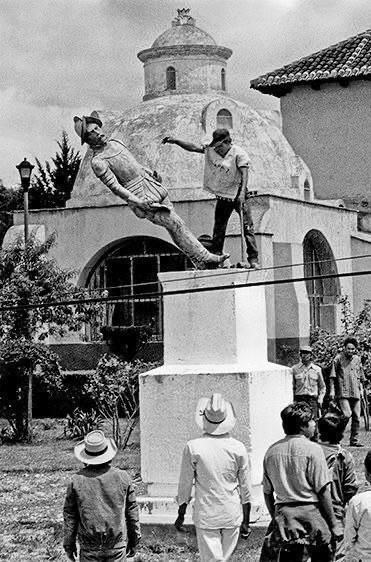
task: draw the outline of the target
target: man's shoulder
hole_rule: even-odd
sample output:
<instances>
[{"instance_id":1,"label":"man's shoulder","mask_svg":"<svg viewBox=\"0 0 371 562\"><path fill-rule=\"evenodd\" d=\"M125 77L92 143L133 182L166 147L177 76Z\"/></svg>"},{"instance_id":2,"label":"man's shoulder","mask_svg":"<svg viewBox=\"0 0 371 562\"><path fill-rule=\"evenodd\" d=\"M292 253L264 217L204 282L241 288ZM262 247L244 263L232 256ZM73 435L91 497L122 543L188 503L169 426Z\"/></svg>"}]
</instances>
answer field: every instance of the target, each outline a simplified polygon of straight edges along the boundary
<instances>
[{"instance_id":1,"label":"man's shoulder","mask_svg":"<svg viewBox=\"0 0 371 562\"><path fill-rule=\"evenodd\" d=\"M311 365L312 370L316 371L318 373L322 372L322 370L320 366L312 362Z\"/></svg>"},{"instance_id":2,"label":"man's shoulder","mask_svg":"<svg viewBox=\"0 0 371 562\"><path fill-rule=\"evenodd\" d=\"M248 160L249 160L249 156L246 150L240 146L236 144L233 143L231 146L230 153L237 156L243 156Z\"/></svg>"},{"instance_id":3,"label":"man's shoulder","mask_svg":"<svg viewBox=\"0 0 371 562\"><path fill-rule=\"evenodd\" d=\"M292 366L292 371L295 372L296 372L302 369L303 365L301 362L298 362L298 363Z\"/></svg>"},{"instance_id":4,"label":"man's shoulder","mask_svg":"<svg viewBox=\"0 0 371 562\"><path fill-rule=\"evenodd\" d=\"M266 452L265 457L269 457L270 455L274 455L288 446L288 439L289 438L285 437L275 442L269 446Z\"/></svg>"},{"instance_id":5,"label":"man's shoulder","mask_svg":"<svg viewBox=\"0 0 371 562\"><path fill-rule=\"evenodd\" d=\"M369 509L371 509L371 491L366 491L364 492L358 493L351 498L349 502L349 506L358 507L365 507Z\"/></svg>"}]
</instances>

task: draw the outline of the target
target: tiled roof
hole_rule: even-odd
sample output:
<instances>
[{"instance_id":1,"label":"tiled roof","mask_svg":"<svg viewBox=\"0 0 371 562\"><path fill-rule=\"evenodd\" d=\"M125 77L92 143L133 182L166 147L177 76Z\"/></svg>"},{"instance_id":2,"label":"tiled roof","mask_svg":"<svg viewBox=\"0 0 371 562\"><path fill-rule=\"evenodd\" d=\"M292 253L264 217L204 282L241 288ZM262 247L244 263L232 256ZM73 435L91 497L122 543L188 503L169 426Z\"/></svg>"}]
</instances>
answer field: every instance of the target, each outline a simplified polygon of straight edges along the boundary
<instances>
[{"instance_id":1,"label":"tiled roof","mask_svg":"<svg viewBox=\"0 0 371 562\"><path fill-rule=\"evenodd\" d=\"M278 69L261 76L251 81L250 87L262 92L278 96L283 95L292 85L302 83L318 83L326 81L348 81L354 79L370 79L371 75L371 29L366 31Z\"/></svg>"}]
</instances>

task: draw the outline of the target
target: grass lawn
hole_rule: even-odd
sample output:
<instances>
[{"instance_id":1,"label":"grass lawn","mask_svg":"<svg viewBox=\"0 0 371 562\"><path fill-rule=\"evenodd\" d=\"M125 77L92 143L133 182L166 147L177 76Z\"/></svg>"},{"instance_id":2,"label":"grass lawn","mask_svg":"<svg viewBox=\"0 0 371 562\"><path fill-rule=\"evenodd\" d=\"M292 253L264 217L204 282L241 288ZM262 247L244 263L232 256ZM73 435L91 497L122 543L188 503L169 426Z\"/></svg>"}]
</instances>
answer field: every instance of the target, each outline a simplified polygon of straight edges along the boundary
<instances>
[{"instance_id":1,"label":"grass lawn","mask_svg":"<svg viewBox=\"0 0 371 562\"><path fill-rule=\"evenodd\" d=\"M73 451L74 442L63 438L63 422L58 420L36 420L36 439L34 445L4 445L0 447L0 520L2 521L0 533L0 561L17 562L68 561L62 550L62 512L65 490L71 475L81 467L80 463L74 458ZM143 529L143 540L136 556L136 562L165 562L169 561L192 562L199 560L194 533L180 534L171 528L156 527L149 530ZM116 456L114 464L128 471L137 485L137 494L145 492L139 473L140 462L139 433L137 429L127 449ZM252 562L258 560L260 549L264 534L264 528L255 526L249 540L240 542L230 562ZM360 449L351 449L356 462L358 476L362 490L365 485L363 473L363 459L366 453L371 447L371 433L362 432L361 438L367 447ZM349 443L349 433L343 442Z\"/></svg>"}]
</instances>

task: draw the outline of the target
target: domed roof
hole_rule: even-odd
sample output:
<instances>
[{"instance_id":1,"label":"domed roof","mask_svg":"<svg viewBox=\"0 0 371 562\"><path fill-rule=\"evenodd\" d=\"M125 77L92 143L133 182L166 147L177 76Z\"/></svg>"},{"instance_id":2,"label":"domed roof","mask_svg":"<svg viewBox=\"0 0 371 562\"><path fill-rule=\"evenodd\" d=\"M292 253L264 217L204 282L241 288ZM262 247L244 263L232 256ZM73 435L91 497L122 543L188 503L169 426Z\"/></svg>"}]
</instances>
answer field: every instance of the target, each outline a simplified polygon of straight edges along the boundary
<instances>
[{"instance_id":1,"label":"domed roof","mask_svg":"<svg viewBox=\"0 0 371 562\"><path fill-rule=\"evenodd\" d=\"M174 26L164 32L156 39L152 45L152 48L157 48L166 46L181 45L216 45L215 40L206 32L194 25L188 24L183 24Z\"/></svg>"},{"instance_id":2,"label":"domed roof","mask_svg":"<svg viewBox=\"0 0 371 562\"><path fill-rule=\"evenodd\" d=\"M291 179L295 154L279 127L271 120L265 118L247 105L229 97L211 93L209 94L187 94L158 98L143 102L129 110L111 112L105 111L100 114L107 136L122 140L130 149L139 162L161 174L164 185L168 186L171 200L195 200L208 198L208 194L202 189L204 158L202 154L189 153L174 145L163 145L160 140L169 135L196 143L210 142L213 130L216 126L216 116L223 107L231 113L234 120L231 133L234 141L248 152L251 164L250 168L249 189L260 193L287 194L293 197L298 196L292 185ZM119 205L123 202L112 193L93 173L90 164L92 151L88 150L81 165L68 207Z\"/></svg>"},{"instance_id":3,"label":"domed roof","mask_svg":"<svg viewBox=\"0 0 371 562\"><path fill-rule=\"evenodd\" d=\"M172 27L164 32L156 39L152 45L152 49L178 45L210 45L215 46L216 44L213 38L206 32L195 26L195 19L190 16L190 9L177 9L178 14L172 22Z\"/></svg>"}]
</instances>

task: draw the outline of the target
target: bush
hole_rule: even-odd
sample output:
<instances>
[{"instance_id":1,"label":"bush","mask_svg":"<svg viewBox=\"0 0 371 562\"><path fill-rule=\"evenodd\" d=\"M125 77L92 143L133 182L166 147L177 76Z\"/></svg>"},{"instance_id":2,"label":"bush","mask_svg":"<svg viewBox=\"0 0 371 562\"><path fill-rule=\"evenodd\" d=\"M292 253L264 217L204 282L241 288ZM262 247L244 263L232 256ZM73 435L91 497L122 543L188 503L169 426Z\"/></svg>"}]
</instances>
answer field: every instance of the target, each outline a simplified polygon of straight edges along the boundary
<instances>
[{"instance_id":1,"label":"bush","mask_svg":"<svg viewBox=\"0 0 371 562\"><path fill-rule=\"evenodd\" d=\"M87 392L89 396L96 405L96 409L103 418L111 423L112 431L112 435L118 447L125 448L133 430L138 420L139 410L139 382L138 375L158 365L143 362L138 360L131 363L124 361L118 356L112 353L106 353L100 360L97 366L96 372L90 376L87 388ZM120 426L119 417L121 413L125 419L126 423L124 431Z\"/></svg>"},{"instance_id":2,"label":"bush","mask_svg":"<svg viewBox=\"0 0 371 562\"><path fill-rule=\"evenodd\" d=\"M67 415L65 423L64 433L66 437L77 439L83 439L86 434L96 429L101 429L103 424L103 419L101 415L94 410L86 411L76 408L71 415Z\"/></svg>"},{"instance_id":3,"label":"bush","mask_svg":"<svg viewBox=\"0 0 371 562\"><path fill-rule=\"evenodd\" d=\"M341 309L341 319L343 330L341 335L331 334L318 328L311 333L311 343L316 361L323 369L328 370L335 356L342 348L344 339L349 336L355 337L358 342L358 353L361 359L366 375L371 372L371 301L365 301L362 311L355 316L351 309L349 298L346 296L340 299Z\"/></svg>"}]
</instances>

